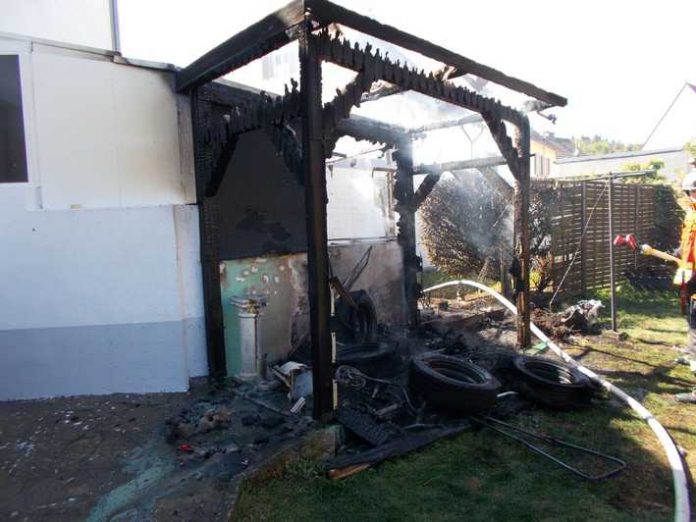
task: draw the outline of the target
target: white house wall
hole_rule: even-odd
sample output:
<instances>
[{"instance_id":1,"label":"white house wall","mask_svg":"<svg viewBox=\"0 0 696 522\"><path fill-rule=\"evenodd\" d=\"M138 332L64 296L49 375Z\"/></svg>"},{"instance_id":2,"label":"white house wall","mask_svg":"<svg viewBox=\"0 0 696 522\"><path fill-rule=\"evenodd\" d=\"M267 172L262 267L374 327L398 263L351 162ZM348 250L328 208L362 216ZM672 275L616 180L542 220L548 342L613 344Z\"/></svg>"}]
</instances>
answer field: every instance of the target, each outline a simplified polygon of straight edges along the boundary
<instances>
[{"instance_id":1,"label":"white house wall","mask_svg":"<svg viewBox=\"0 0 696 522\"><path fill-rule=\"evenodd\" d=\"M2 0L0 4L2 12L0 19L0 32L5 32L93 47L107 49L112 49L110 0Z\"/></svg>"},{"instance_id":2,"label":"white house wall","mask_svg":"<svg viewBox=\"0 0 696 522\"><path fill-rule=\"evenodd\" d=\"M200 283L197 244L197 212L194 206L52 211L27 211L21 206L23 186L0 187L0 221L3 231L3 251L11 254L0 257L0 269L5 281L0 290L0 301L6 305L0 320L0 398L11 399L94 393L165 391L179 391L187 389L189 376L206 374L202 305L197 287Z\"/></svg>"},{"instance_id":3,"label":"white house wall","mask_svg":"<svg viewBox=\"0 0 696 522\"><path fill-rule=\"evenodd\" d=\"M207 374L199 250L198 212L194 202L190 132L178 132L189 124L186 103L172 92L172 72L114 64L105 58L0 39L0 53L19 53L30 182L0 185L0 269L4 279L0 289L0 399L22 399L64 395L187 390L189 378Z\"/></svg>"},{"instance_id":4,"label":"white house wall","mask_svg":"<svg viewBox=\"0 0 696 522\"><path fill-rule=\"evenodd\" d=\"M182 178L180 169L177 112L177 99L173 91L173 77L171 73L115 64L107 60L89 59L56 53L49 51L32 53L34 96L41 190L44 207L54 209L144 206L167 204L182 204L192 202L191 191L187 191L186 182L192 177Z\"/></svg>"},{"instance_id":5,"label":"white house wall","mask_svg":"<svg viewBox=\"0 0 696 522\"><path fill-rule=\"evenodd\" d=\"M327 191L328 195L327 218L328 236L329 240L351 238L377 238L394 237L396 233L389 177L388 173L383 170L374 170L367 168L338 167L327 170Z\"/></svg>"}]
</instances>

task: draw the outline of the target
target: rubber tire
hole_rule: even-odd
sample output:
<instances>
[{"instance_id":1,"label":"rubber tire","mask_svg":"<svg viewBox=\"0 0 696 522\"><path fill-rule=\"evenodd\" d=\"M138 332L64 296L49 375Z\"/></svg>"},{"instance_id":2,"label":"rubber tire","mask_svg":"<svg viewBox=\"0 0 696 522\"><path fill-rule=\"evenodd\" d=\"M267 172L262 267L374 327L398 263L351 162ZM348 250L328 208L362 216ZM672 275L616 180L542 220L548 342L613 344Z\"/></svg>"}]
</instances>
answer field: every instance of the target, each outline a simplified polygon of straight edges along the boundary
<instances>
[{"instance_id":1,"label":"rubber tire","mask_svg":"<svg viewBox=\"0 0 696 522\"><path fill-rule=\"evenodd\" d=\"M375 377L379 377L393 373L400 367L395 345L389 343L379 342L369 342L365 343L348 345L337 345L336 358L336 366L346 365L354 367L369 376Z\"/></svg>"},{"instance_id":2,"label":"rubber tire","mask_svg":"<svg viewBox=\"0 0 696 522\"><path fill-rule=\"evenodd\" d=\"M377 319L376 310L373 301L365 290L358 290L350 293L351 296L357 306L357 310L341 299L338 299L335 304L335 312L337 320L337 341L348 344L354 344L371 343L377 341Z\"/></svg>"},{"instance_id":3,"label":"rubber tire","mask_svg":"<svg viewBox=\"0 0 696 522\"><path fill-rule=\"evenodd\" d=\"M455 357L434 353L425 353L413 358L411 368L411 386L424 397L426 401L440 408L461 414L471 415L486 412L495 406L500 385L499 381L486 370L472 363Z\"/></svg>"},{"instance_id":4,"label":"rubber tire","mask_svg":"<svg viewBox=\"0 0 696 522\"><path fill-rule=\"evenodd\" d=\"M513 363L514 371L509 374L513 387L523 396L554 409L566 410L580 408L589 404L592 393L592 388L589 378L573 367L564 363L547 358L519 355L514 358Z\"/></svg>"}]
</instances>

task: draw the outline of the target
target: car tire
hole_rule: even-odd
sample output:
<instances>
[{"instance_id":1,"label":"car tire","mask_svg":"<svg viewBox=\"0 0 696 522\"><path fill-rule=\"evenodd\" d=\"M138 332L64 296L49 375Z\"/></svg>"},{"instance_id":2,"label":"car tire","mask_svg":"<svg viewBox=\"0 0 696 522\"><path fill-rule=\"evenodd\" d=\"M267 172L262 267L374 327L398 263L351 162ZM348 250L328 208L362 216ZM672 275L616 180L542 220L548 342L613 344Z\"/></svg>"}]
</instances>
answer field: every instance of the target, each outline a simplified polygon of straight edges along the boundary
<instances>
[{"instance_id":1,"label":"car tire","mask_svg":"<svg viewBox=\"0 0 696 522\"><path fill-rule=\"evenodd\" d=\"M498 392L500 385L499 381L486 370L470 362L455 357L432 353L426 353L415 357L412 361L411 372L411 383L413 388L424 397L427 402L444 409L461 414L471 415L486 412L495 406Z\"/></svg>"},{"instance_id":2,"label":"car tire","mask_svg":"<svg viewBox=\"0 0 696 522\"><path fill-rule=\"evenodd\" d=\"M521 395L551 408L565 410L578 408L588 405L592 394L592 387L589 378L583 374L577 369L565 363L546 358L520 355L516 357L513 362L514 371L510 373L512 385Z\"/></svg>"}]
</instances>

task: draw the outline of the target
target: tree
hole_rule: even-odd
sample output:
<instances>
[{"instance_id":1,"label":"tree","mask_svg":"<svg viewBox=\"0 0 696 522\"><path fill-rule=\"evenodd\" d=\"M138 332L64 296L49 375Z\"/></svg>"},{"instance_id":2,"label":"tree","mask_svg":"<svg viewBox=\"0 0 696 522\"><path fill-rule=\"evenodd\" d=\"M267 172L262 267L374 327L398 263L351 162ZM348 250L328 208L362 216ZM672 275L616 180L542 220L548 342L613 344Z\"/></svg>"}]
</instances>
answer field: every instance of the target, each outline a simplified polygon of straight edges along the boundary
<instances>
[{"instance_id":1,"label":"tree","mask_svg":"<svg viewBox=\"0 0 696 522\"><path fill-rule=\"evenodd\" d=\"M594 137L583 136L579 137L573 137L572 139L575 146L582 155L601 155L615 152L636 151L641 149L641 146L637 144L624 144L623 142L609 139L596 134Z\"/></svg>"},{"instance_id":2,"label":"tree","mask_svg":"<svg viewBox=\"0 0 696 522\"><path fill-rule=\"evenodd\" d=\"M505 261L509 262L512 255L512 187L508 194L500 194L478 171L466 171L456 176L441 180L421 207L423 244L434 265L440 270L456 276L479 274L495 278L499 275L499 261L502 246ZM552 183L533 180L530 192L530 214L529 218L532 283L540 292L550 283L551 212L557 193Z\"/></svg>"},{"instance_id":3,"label":"tree","mask_svg":"<svg viewBox=\"0 0 696 522\"><path fill-rule=\"evenodd\" d=\"M480 271L486 266L496 266L491 262L499 258L498 250L503 238L509 236L511 225L507 202L486 181L481 173L472 170L458 173L456 177L447 176L440 181L421 207L423 243L431 260L438 269L453 275L465 275Z\"/></svg>"},{"instance_id":4,"label":"tree","mask_svg":"<svg viewBox=\"0 0 696 522\"><path fill-rule=\"evenodd\" d=\"M692 159L696 159L696 143L687 142L684 147L685 150L689 155Z\"/></svg>"},{"instance_id":5,"label":"tree","mask_svg":"<svg viewBox=\"0 0 696 522\"><path fill-rule=\"evenodd\" d=\"M626 172L653 171L653 174L646 174L639 176L623 178L624 183L631 184L665 184L665 177L658 171L666 165L662 160L653 158L644 163L633 162L627 163L622 166L621 171Z\"/></svg>"}]
</instances>

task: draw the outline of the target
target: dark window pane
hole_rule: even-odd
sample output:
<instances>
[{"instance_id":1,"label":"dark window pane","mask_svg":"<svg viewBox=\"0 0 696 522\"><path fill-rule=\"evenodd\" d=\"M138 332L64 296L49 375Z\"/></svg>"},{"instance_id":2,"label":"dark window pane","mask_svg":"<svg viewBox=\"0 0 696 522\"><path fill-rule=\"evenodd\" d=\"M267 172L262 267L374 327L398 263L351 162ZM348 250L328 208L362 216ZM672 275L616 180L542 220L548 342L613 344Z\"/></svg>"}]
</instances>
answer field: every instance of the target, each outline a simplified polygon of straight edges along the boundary
<instances>
[{"instance_id":1,"label":"dark window pane","mask_svg":"<svg viewBox=\"0 0 696 522\"><path fill-rule=\"evenodd\" d=\"M15 182L24 182L28 181L24 129L18 55L0 55L0 183Z\"/></svg>"}]
</instances>

